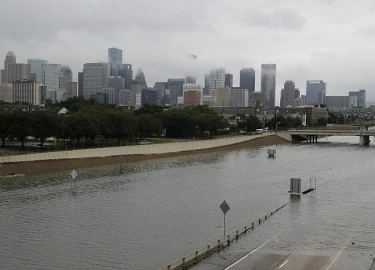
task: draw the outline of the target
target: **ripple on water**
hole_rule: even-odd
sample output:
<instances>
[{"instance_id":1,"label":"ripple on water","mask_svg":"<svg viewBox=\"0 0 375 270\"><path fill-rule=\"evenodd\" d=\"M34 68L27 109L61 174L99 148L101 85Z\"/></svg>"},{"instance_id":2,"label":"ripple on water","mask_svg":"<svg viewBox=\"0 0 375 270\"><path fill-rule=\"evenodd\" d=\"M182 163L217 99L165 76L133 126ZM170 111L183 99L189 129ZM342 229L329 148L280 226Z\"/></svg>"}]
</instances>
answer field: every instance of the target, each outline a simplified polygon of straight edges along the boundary
<instances>
[{"instance_id":1,"label":"ripple on water","mask_svg":"<svg viewBox=\"0 0 375 270\"><path fill-rule=\"evenodd\" d=\"M341 140L339 145L330 143L331 137L327 143L315 145L291 145L277 146L277 159L268 159L264 148L206 154L148 161L124 165L125 174L119 175L119 165L115 165L79 170L79 176L73 193L67 172L41 175L38 180L50 179L57 184L0 192L0 245L2 249L0 256L0 269L155 269L206 245L222 235L222 214L218 206L225 199L232 207L227 216L227 231L233 231L254 221L289 201L289 177L302 177L303 188L309 187L309 178L315 176L317 180L317 193L304 196L298 201L293 201L279 213L272 217L272 222L267 222L233 246L233 249L250 250L282 230L277 240L270 243L270 248L277 250L294 250L299 249L328 251L338 249L349 236L356 243L346 251L354 262L358 258L367 262L374 249L373 238L375 234L372 217L374 212L373 193L375 189L373 161L374 147L360 148L351 139Z\"/></svg>"}]
</instances>

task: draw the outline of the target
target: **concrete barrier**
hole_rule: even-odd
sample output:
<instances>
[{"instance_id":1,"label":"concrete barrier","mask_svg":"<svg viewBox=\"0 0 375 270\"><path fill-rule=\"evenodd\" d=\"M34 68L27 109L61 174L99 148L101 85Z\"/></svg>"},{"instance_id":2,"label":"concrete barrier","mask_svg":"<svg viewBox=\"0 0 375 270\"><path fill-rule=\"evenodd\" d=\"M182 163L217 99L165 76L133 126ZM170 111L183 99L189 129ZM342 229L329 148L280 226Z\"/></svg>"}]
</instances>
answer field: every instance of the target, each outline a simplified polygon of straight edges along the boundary
<instances>
[{"instance_id":1,"label":"concrete barrier","mask_svg":"<svg viewBox=\"0 0 375 270\"><path fill-rule=\"evenodd\" d=\"M244 136L240 136L208 140L190 141L159 144L141 145L117 147L77 150L52 152L21 155L9 156L4 156L0 157L0 163L8 163L25 162L49 160L74 159L79 158L110 157L110 156L131 155L141 155L160 154L181 152L213 148L223 146L235 144L271 135L273 134L260 134L262 135Z\"/></svg>"}]
</instances>

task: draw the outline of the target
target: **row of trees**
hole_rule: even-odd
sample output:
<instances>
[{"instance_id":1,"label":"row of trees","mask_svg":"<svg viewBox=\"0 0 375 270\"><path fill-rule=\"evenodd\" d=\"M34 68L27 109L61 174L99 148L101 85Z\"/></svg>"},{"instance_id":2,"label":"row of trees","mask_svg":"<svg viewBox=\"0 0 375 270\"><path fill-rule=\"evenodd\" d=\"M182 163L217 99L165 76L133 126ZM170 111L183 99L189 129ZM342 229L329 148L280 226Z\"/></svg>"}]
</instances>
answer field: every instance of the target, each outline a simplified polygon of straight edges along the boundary
<instances>
[{"instance_id":1,"label":"row of trees","mask_svg":"<svg viewBox=\"0 0 375 270\"><path fill-rule=\"evenodd\" d=\"M76 98L66 102L69 112L68 114L57 115L57 110L43 110L28 112L17 110L0 112L0 133L2 140L2 144L4 147L6 138L20 141L23 147L27 137L31 136L40 141L42 147L46 139L52 137L77 144L84 142L94 144L94 141L98 139L108 142L108 140L122 140L133 141L138 137L142 138L147 137L164 135L169 138L186 138L198 136L208 133L214 135L227 126L226 122L207 107L186 108L181 110L169 110L165 111L163 107L159 106L145 106L134 112L125 112L110 106L100 104L90 101L86 101Z\"/></svg>"}]
</instances>

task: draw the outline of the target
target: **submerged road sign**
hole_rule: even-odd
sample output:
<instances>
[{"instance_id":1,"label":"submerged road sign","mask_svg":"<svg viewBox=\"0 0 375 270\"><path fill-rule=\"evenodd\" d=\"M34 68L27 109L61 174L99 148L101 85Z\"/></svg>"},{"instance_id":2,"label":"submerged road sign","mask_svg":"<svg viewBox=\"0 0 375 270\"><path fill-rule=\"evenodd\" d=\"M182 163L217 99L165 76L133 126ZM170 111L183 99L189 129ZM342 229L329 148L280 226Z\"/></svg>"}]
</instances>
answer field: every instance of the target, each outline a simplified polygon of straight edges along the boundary
<instances>
[{"instance_id":1,"label":"submerged road sign","mask_svg":"<svg viewBox=\"0 0 375 270\"><path fill-rule=\"evenodd\" d=\"M226 201L224 200L220 206L221 209L224 214L225 215L230 209L230 208Z\"/></svg>"},{"instance_id":2,"label":"submerged road sign","mask_svg":"<svg viewBox=\"0 0 375 270\"><path fill-rule=\"evenodd\" d=\"M71 175L72 179L75 180L75 179L78 175L78 173L74 170L73 170L70 175Z\"/></svg>"},{"instance_id":3,"label":"submerged road sign","mask_svg":"<svg viewBox=\"0 0 375 270\"><path fill-rule=\"evenodd\" d=\"M224 236L226 235L225 218L226 213L230 210L230 208L226 201L224 200L220 206L221 209L224 215Z\"/></svg>"}]
</instances>

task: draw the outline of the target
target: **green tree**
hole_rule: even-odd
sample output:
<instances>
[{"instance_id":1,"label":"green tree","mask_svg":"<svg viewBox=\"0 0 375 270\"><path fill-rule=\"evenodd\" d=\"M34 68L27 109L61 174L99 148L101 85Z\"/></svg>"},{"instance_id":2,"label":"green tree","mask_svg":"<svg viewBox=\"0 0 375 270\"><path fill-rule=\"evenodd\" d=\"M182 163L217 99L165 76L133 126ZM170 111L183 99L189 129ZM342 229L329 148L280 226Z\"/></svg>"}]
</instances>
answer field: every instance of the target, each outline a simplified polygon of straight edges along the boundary
<instances>
[{"instance_id":1,"label":"green tree","mask_svg":"<svg viewBox=\"0 0 375 270\"><path fill-rule=\"evenodd\" d=\"M133 114L129 113L125 113L124 116L124 129L125 133L128 137L129 141L133 141L133 137L134 139L137 135L139 123L138 118Z\"/></svg>"},{"instance_id":2,"label":"green tree","mask_svg":"<svg viewBox=\"0 0 375 270\"><path fill-rule=\"evenodd\" d=\"M9 134L12 138L16 138L17 140L21 142L21 147L24 148L24 143L26 140L27 136L31 135L31 127L30 114L27 112L17 110L13 112L11 116L12 120L12 122L9 128Z\"/></svg>"},{"instance_id":3,"label":"green tree","mask_svg":"<svg viewBox=\"0 0 375 270\"><path fill-rule=\"evenodd\" d=\"M57 117L54 113L47 111L35 111L30 114L31 134L34 137L40 141L42 148L46 138L54 136L58 133Z\"/></svg>"},{"instance_id":4,"label":"green tree","mask_svg":"<svg viewBox=\"0 0 375 270\"><path fill-rule=\"evenodd\" d=\"M249 132L254 131L257 129L262 127L262 124L258 117L254 116L255 115L250 115L247 119L246 123L247 127L247 131Z\"/></svg>"},{"instance_id":5,"label":"green tree","mask_svg":"<svg viewBox=\"0 0 375 270\"><path fill-rule=\"evenodd\" d=\"M317 121L317 125L320 126L327 126L328 121L327 120L326 118L319 118Z\"/></svg>"},{"instance_id":6,"label":"green tree","mask_svg":"<svg viewBox=\"0 0 375 270\"><path fill-rule=\"evenodd\" d=\"M12 121L12 116L11 112L7 111L1 111L0 114L0 134L2 141L2 147L5 147L5 141L6 139L9 135L10 128Z\"/></svg>"},{"instance_id":7,"label":"green tree","mask_svg":"<svg viewBox=\"0 0 375 270\"><path fill-rule=\"evenodd\" d=\"M157 136L161 134L163 130L163 126L162 122L158 119L157 119L150 115L146 114L143 114L138 117L139 129L139 133L141 137L142 138L147 137L151 137L155 134Z\"/></svg>"},{"instance_id":8,"label":"green tree","mask_svg":"<svg viewBox=\"0 0 375 270\"><path fill-rule=\"evenodd\" d=\"M157 113L161 113L165 110L164 109L162 106L158 105L144 104L142 107L137 110L134 111L135 116L136 115L149 114L153 115Z\"/></svg>"}]
</instances>

